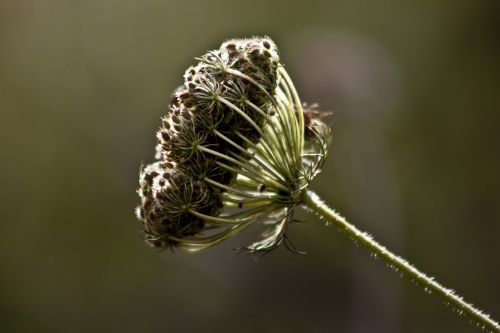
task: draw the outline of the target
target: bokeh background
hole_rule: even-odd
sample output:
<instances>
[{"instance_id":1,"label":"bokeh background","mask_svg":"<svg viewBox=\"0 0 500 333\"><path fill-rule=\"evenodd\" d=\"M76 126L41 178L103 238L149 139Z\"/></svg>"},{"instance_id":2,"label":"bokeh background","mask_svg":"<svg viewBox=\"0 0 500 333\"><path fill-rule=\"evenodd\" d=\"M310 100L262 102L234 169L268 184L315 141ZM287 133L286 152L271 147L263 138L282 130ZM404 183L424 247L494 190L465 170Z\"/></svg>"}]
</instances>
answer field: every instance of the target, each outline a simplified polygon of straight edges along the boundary
<instances>
[{"instance_id":1,"label":"bokeh background","mask_svg":"<svg viewBox=\"0 0 500 333\"><path fill-rule=\"evenodd\" d=\"M232 250L250 239L246 234L199 255L159 253L143 245L133 210L138 201L136 193L139 163L153 160L155 135L171 91L182 82L183 70L208 49L216 48L226 38L268 34L277 42L284 62L305 101L320 103L322 110L333 111L334 149L313 188L359 227L372 233L377 239L496 317L500 318L500 94L500 10L499 1L362 1L342 0L293 2L289 1L91 0L0 0L0 198L2 213L0 239L0 332L479 332L440 301L426 294L356 246L346 236L304 212L297 216L308 222L292 226L291 241L308 255L293 255L283 248L259 259Z\"/></svg>"}]
</instances>

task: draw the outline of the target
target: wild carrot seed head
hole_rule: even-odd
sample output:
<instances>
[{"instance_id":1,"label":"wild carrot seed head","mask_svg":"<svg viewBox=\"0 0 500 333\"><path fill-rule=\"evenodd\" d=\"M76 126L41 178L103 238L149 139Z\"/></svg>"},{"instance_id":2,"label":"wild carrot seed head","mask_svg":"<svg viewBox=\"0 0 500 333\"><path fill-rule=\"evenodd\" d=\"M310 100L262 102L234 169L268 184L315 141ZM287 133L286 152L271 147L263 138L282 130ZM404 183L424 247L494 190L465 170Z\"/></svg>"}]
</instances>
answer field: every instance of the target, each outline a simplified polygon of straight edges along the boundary
<instances>
[{"instance_id":1,"label":"wild carrot seed head","mask_svg":"<svg viewBox=\"0 0 500 333\"><path fill-rule=\"evenodd\" d=\"M281 64L277 47L269 37L255 37L247 39L232 39L224 42L218 50L210 51L198 59L199 63L187 69L184 78L184 84L175 91L171 99L169 109L157 134L159 160L141 169L139 195L142 202L136 211L147 243L154 247L163 248L175 247L192 252L212 246L237 233L257 221L265 221L265 230L259 239L245 248L251 251L268 251L282 243L292 219L293 208L301 203L302 197L310 182L319 172L327 154L331 140L331 131L314 110L303 107L291 80Z\"/></svg>"}]
</instances>

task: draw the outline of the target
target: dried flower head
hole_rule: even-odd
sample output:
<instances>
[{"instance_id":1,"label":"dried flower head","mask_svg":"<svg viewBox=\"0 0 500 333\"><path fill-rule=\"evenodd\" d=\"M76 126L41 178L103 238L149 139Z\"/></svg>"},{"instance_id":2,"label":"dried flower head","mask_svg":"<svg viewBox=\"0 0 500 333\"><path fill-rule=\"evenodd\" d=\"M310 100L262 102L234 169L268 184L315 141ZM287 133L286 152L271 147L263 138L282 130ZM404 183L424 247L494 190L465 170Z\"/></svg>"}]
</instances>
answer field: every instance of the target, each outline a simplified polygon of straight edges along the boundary
<instances>
[{"instance_id":1,"label":"dried flower head","mask_svg":"<svg viewBox=\"0 0 500 333\"><path fill-rule=\"evenodd\" d=\"M218 50L211 51L197 59L199 63L187 69L184 77L185 83L175 91L171 99L169 110L162 120L162 125L157 133L157 161L141 169L139 194L141 203L137 210L146 241L152 246L160 248L177 247L191 252L201 250L216 244L258 221L263 222L265 229L260 238L245 248L251 251L265 251L277 247L285 238L288 226L292 220L293 209L302 202L302 198L312 179L320 172L331 142L331 131L314 108L304 108L289 76L281 64L277 47L269 37L245 39L234 39L224 42Z\"/></svg>"},{"instance_id":2,"label":"dried flower head","mask_svg":"<svg viewBox=\"0 0 500 333\"><path fill-rule=\"evenodd\" d=\"M223 43L218 50L210 51L198 59L199 63L189 68L184 75L185 83L172 94L169 110L162 120L162 125L157 133L156 162L141 168L138 193L141 201L136 211L146 242L157 249L178 248L190 252L202 250L219 243L256 222L263 222L264 230L259 239L245 247L249 252L270 251L283 243L290 249L297 252L286 240L288 227L293 220L293 210L299 205L334 223L357 243L368 249L374 257L382 258L388 265L444 300L460 314L464 314L484 329L500 333L500 325L480 310L414 267L407 261L391 252L366 233L359 230L327 205L308 187L313 178L320 172L331 143L331 128L321 120L325 114L316 110L316 105L302 105L291 79L281 64L276 44L269 37L247 39L233 39Z\"/></svg>"}]
</instances>

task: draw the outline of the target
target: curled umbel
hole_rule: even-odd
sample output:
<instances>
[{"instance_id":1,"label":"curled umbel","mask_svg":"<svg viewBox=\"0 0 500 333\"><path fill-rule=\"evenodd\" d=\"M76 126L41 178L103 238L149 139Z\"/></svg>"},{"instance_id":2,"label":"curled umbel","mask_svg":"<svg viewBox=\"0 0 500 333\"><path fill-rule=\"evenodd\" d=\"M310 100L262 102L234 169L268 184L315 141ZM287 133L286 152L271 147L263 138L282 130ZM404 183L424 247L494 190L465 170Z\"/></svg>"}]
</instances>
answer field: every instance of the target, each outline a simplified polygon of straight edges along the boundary
<instances>
[{"instance_id":1,"label":"curled umbel","mask_svg":"<svg viewBox=\"0 0 500 333\"><path fill-rule=\"evenodd\" d=\"M198 63L185 71L183 85L176 89L171 98L168 112L162 119L162 124L157 133L156 161L141 168L138 193L140 198L140 204L136 211L146 242L156 248L178 248L191 252L201 250L216 244L256 222L264 222L264 230L260 238L245 248L251 251L264 251L276 248L286 237L287 227L291 223L293 208L299 205L310 182L319 171L326 157L331 140L331 130L318 116L318 112L302 104L291 80L280 61L278 49L270 37L226 40L218 50L210 51L197 59Z\"/></svg>"}]
</instances>

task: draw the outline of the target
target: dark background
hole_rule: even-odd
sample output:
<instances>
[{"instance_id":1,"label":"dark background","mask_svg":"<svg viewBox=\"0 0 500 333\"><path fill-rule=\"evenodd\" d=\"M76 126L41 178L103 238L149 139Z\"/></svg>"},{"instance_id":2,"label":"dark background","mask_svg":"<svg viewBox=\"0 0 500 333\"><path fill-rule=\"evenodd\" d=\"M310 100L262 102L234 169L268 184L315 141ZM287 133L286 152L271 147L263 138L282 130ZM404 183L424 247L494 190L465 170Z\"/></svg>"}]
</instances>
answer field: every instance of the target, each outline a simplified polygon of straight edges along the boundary
<instances>
[{"instance_id":1,"label":"dark background","mask_svg":"<svg viewBox=\"0 0 500 333\"><path fill-rule=\"evenodd\" d=\"M282 58L304 101L320 103L322 109L334 112L334 148L321 175L311 187L359 227L489 313L500 319L500 277L498 236L500 232L500 14L498 1L273 1L269 1L51 0L0 0L0 170L2 225L0 233L0 331L5 332L480 332L436 298L429 296L335 230L302 211L298 216L309 222L292 226L291 241L308 255L296 257L282 248L259 260L232 250L250 238L243 234L200 255L158 253L143 244L133 210L138 201L136 193L139 163L152 161L156 131L171 91L182 82L183 71L208 49L216 48L226 38L268 34L279 44Z\"/></svg>"}]
</instances>

